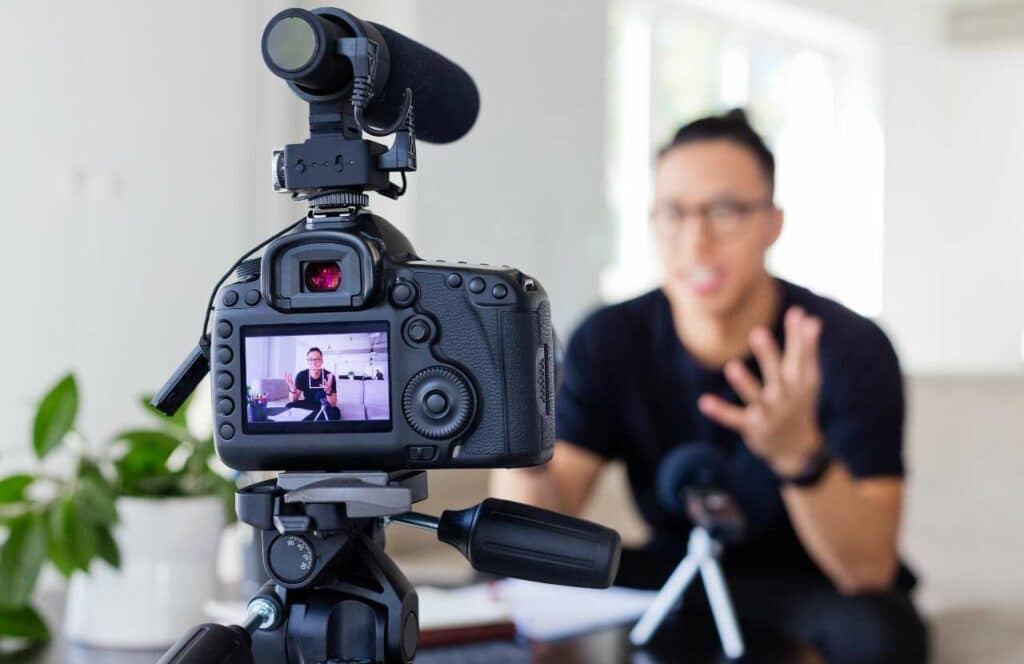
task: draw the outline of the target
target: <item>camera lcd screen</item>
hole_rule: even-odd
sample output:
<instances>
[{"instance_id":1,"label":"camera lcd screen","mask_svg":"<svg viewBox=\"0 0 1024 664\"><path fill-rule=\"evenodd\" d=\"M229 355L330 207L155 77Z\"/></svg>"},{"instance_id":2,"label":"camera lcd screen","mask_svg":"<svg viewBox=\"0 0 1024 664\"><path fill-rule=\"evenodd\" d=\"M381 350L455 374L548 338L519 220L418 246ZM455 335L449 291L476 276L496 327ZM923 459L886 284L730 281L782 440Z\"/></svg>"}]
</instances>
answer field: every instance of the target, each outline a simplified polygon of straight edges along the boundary
<instances>
[{"instance_id":1,"label":"camera lcd screen","mask_svg":"<svg viewBox=\"0 0 1024 664\"><path fill-rule=\"evenodd\" d=\"M243 430L247 433L305 433L387 431L391 426L388 325L382 322L319 325L251 326L242 328L243 364Z\"/></svg>"}]
</instances>

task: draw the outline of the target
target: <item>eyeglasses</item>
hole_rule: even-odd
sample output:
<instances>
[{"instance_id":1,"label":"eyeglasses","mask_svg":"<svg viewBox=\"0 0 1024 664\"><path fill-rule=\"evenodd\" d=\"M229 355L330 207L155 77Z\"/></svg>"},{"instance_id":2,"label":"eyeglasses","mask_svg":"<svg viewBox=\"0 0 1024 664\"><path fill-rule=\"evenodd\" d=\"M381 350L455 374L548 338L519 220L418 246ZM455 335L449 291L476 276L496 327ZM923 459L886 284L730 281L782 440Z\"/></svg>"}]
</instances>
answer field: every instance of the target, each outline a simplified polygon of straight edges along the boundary
<instances>
[{"instance_id":1,"label":"eyeglasses","mask_svg":"<svg viewBox=\"0 0 1024 664\"><path fill-rule=\"evenodd\" d=\"M723 197L700 206L693 211L688 210L674 203L668 203L656 206L651 212L652 223L659 236L663 239L671 241L678 238L685 221L692 216L702 221L710 237L717 242L729 241L739 236L743 231L750 216L756 212L773 209L775 204L769 199L755 202L742 201L729 197Z\"/></svg>"},{"instance_id":2,"label":"eyeglasses","mask_svg":"<svg viewBox=\"0 0 1024 664\"><path fill-rule=\"evenodd\" d=\"M313 363L321 363L323 362L323 358L321 357L307 357L307 361Z\"/></svg>"}]
</instances>

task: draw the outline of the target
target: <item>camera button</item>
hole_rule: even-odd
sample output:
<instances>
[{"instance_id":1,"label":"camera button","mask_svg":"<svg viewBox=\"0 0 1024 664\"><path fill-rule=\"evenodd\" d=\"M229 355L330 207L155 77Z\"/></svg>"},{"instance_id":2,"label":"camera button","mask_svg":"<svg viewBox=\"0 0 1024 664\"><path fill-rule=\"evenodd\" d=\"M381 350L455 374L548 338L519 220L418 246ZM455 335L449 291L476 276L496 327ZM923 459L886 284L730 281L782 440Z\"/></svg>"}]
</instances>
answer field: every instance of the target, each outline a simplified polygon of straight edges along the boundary
<instances>
[{"instance_id":1,"label":"camera button","mask_svg":"<svg viewBox=\"0 0 1024 664\"><path fill-rule=\"evenodd\" d=\"M479 277L474 277L469 281L468 286L469 290L474 294L478 294L482 293L486 289L486 285L483 279Z\"/></svg>"},{"instance_id":2,"label":"camera button","mask_svg":"<svg viewBox=\"0 0 1024 664\"><path fill-rule=\"evenodd\" d=\"M430 445L428 446L411 446L407 447L407 456L410 461L431 461L435 459L437 447Z\"/></svg>"},{"instance_id":3,"label":"camera button","mask_svg":"<svg viewBox=\"0 0 1024 664\"><path fill-rule=\"evenodd\" d=\"M233 290L229 290L224 293L222 300L224 305L229 307L233 306L238 303L239 296L237 292Z\"/></svg>"},{"instance_id":4,"label":"camera button","mask_svg":"<svg viewBox=\"0 0 1024 664\"><path fill-rule=\"evenodd\" d=\"M251 290L246 293L245 298L245 303L251 306L258 304L261 298L261 293L257 290Z\"/></svg>"},{"instance_id":5,"label":"camera button","mask_svg":"<svg viewBox=\"0 0 1024 664\"><path fill-rule=\"evenodd\" d=\"M233 377L230 373L222 371L218 373L217 378L217 384L219 388L224 389L229 389L234 385Z\"/></svg>"},{"instance_id":6,"label":"camera button","mask_svg":"<svg viewBox=\"0 0 1024 664\"><path fill-rule=\"evenodd\" d=\"M234 426L228 423L223 423L219 428L219 432L222 439L228 440L234 437L235 431Z\"/></svg>"},{"instance_id":7,"label":"camera button","mask_svg":"<svg viewBox=\"0 0 1024 664\"><path fill-rule=\"evenodd\" d=\"M413 342L418 344L423 343L429 339L430 335L430 327L424 320L414 320L409 325L407 329L407 337Z\"/></svg>"},{"instance_id":8,"label":"camera button","mask_svg":"<svg viewBox=\"0 0 1024 664\"><path fill-rule=\"evenodd\" d=\"M410 284L406 282L399 282L391 289L391 298L394 305L402 308L410 306L414 302L416 294L414 287Z\"/></svg>"},{"instance_id":9,"label":"camera button","mask_svg":"<svg viewBox=\"0 0 1024 664\"><path fill-rule=\"evenodd\" d=\"M462 284L462 278L460 274L455 273L447 274L446 281L447 285L452 288L459 288Z\"/></svg>"},{"instance_id":10,"label":"camera button","mask_svg":"<svg viewBox=\"0 0 1024 664\"><path fill-rule=\"evenodd\" d=\"M494 298L498 299L502 299L506 297L508 293L508 288L503 284L497 284L492 288L491 293Z\"/></svg>"},{"instance_id":11,"label":"camera button","mask_svg":"<svg viewBox=\"0 0 1024 664\"><path fill-rule=\"evenodd\" d=\"M230 363L233 359L233 352L229 347L223 346L218 349L217 354L217 361L222 364L226 364Z\"/></svg>"},{"instance_id":12,"label":"camera button","mask_svg":"<svg viewBox=\"0 0 1024 664\"><path fill-rule=\"evenodd\" d=\"M227 398L221 398L218 402L218 412L222 415L229 415L233 413L234 409L234 403L231 399Z\"/></svg>"},{"instance_id":13,"label":"camera button","mask_svg":"<svg viewBox=\"0 0 1024 664\"><path fill-rule=\"evenodd\" d=\"M434 391L427 395L423 402L427 413L434 416L442 416L448 408L448 401L442 393L438 391Z\"/></svg>"},{"instance_id":14,"label":"camera button","mask_svg":"<svg viewBox=\"0 0 1024 664\"><path fill-rule=\"evenodd\" d=\"M225 338L229 337L232 333L233 327L230 322L226 321L220 321L217 326L217 332L220 337Z\"/></svg>"}]
</instances>

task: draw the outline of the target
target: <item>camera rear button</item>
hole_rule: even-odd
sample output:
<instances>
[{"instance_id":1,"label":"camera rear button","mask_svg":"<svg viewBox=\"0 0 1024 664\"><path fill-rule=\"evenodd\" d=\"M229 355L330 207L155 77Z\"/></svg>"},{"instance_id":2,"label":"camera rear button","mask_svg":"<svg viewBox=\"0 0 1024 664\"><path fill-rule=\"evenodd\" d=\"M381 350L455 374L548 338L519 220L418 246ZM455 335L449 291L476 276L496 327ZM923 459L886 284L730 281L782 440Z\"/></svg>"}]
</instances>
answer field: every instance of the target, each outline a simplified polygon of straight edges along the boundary
<instances>
[{"instance_id":1,"label":"camera rear button","mask_svg":"<svg viewBox=\"0 0 1024 664\"><path fill-rule=\"evenodd\" d=\"M228 398L221 398L218 402L218 412L222 415L230 415L234 410L234 404L232 400Z\"/></svg>"},{"instance_id":2,"label":"camera rear button","mask_svg":"<svg viewBox=\"0 0 1024 664\"><path fill-rule=\"evenodd\" d=\"M462 276L456 273L452 273L447 275L446 280L447 285L452 288L456 288L460 287L462 283Z\"/></svg>"},{"instance_id":3,"label":"camera rear button","mask_svg":"<svg viewBox=\"0 0 1024 664\"><path fill-rule=\"evenodd\" d=\"M232 333L233 327L230 322L226 321L220 321L217 326L217 332L220 337L225 338L229 337Z\"/></svg>"},{"instance_id":4,"label":"camera rear button","mask_svg":"<svg viewBox=\"0 0 1024 664\"><path fill-rule=\"evenodd\" d=\"M415 320L410 323L407 329L408 338L415 343L422 343L429 339L430 335L430 329L428 324L421 320Z\"/></svg>"},{"instance_id":5,"label":"camera rear button","mask_svg":"<svg viewBox=\"0 0 1024 664\"><path fill-rule=\"evenodd\" d=\"M223 346L218 349L217 354L217 361L222 364L226 364L230 363L233 359L233 353L229 347Z\"/></svg>"},{"instance_id":6,"label":"camera rear button","mask_svg":"<svg viewBox=\"0 0 1024 664\"><path fill-rule=\"evenodd\" d=\"M239 297L237 292L233 290L228 290L223 294L222 300L223 304L230 307L235 305L238 301Z\"/></svg>"},{"instance_id":7,"label":"camera rear button","mask_svg":"<svg viewBox=\"0 0 1024 664\"><path fill-rule=\"evenodd\" d=\"M428 413L437 416L443 415L447 409L448 405L448 401L442 393L438 391L433 391L424 400L424 405Z\"/></svg>"},{"instance_id":8,"label":"camera rear button","mask_svg":"<svg viewBox=\"0 0 1024 664\"><path fill-rule=\"evenodd\" d=\"M468 286L469 290L474 294L478 294L482 293L485 289L486 285L483 279L479 277L474 277L469 281Z\"/></svg>"},{"instance_id":9,"label":"camera rear button","mask_svg":"<svg viewBox=\"0 0 1024 664\"><path fill-rule=\"evenodd\" d=\"M230 373L222 371L218 373L217 378L217 384L219 388L224 389L230 389L233 385L233 377Z\"/></svg>"},{"instance_id":10,"label":"camera rear button","mask_svg":"<svg viewBox=\"0 0 1024 664\"><path fill-rule=\"evenodd\" d=\"M235 431L234 426L228 423L223 423L219 428L219 432L222 439L228 440L234 437Z\"/></svg>"},{"instance_id":11,"label":"camera rear button","mask_svg":"<svg viewBox=\"0 0 1024 664\"><path fill-rule=\"evenodd\" d=\"M257 290L251 290L246 293L245 298L245 303L251 306L258 304L261 298L261 293Z\"/></svg>"},{"instance_id":12,"label":"camera rear button","mask_svg":"<svg viewBox=\"0 0 1024 664\"><path fill-rule=\"evenodd\" d=\"M414 288L411 284L404 282L399 282L391 289L391 298L394 305L400 307L406 307L412 304L415 299L416 293Z\"/></svg>"},{"instance_id":13,"label":"camera rear button","mask_svg":"<svg viewBox=\"0 0 1024 664\"><path fill-rule=\"evenodd\" d=\"M506 297L508 293L508 288L503 284L496 284L492 289L491 293L494 298L498 299L502 299Z\"/></svg>"}]
</instances>

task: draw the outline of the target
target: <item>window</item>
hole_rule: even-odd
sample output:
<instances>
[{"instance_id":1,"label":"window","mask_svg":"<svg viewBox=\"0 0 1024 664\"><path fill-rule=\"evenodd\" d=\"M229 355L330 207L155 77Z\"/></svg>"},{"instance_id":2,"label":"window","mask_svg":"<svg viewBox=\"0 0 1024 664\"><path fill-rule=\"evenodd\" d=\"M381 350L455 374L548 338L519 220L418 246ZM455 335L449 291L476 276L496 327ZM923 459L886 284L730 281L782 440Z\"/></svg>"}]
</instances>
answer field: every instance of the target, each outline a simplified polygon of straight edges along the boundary
<instances>
[{"instance_id":1,"label":"window","mask_svg":"<svg viewBox=\"0 0 1024 664\"><path fill-rule=\"evenodd\" d=\"M609 206L614 234L612 262L602 275L602 293L608 301L630 297L656 285L659 276L647 224L653 152L670 139L678 125L700 116L743 106L756 129L764 136L777 159L776 200L787 214L784 233L769 255L769 267L775 274L835 298L866 315L878 316L882 306L882 216L883 150L877 94L877 44L868 32L851 25L773 0L617 0L610 11L608 188Z\"/></svg>"}]
</instances>

